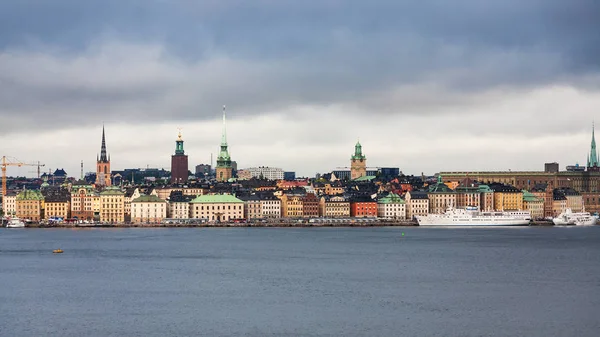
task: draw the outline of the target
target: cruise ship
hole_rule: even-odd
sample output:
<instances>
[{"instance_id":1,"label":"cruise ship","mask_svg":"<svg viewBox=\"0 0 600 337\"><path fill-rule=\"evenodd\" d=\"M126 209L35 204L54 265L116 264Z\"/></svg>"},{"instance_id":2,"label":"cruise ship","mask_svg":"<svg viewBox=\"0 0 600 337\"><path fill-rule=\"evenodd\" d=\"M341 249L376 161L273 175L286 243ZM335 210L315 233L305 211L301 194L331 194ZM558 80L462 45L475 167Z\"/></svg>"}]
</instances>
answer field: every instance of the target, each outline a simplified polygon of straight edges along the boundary
<instances>
[{"instance_id":1,"label":"cruise ship","mask_svg":"<svg viewBox=\"0 0 600 337\"><path fill-rule=\"evenodd\" d=\"M597 221L597 218L588 212L581 212L573 213L571 209L567 209L552 220L555 225L595 225Z\"/></svg>"},{"instance_id":2,"label":"cruise ship","mask_svg":"<svg viewBox=\"0 0 600 337\"><path fill-rule=\"evenodd\" d=\"M497 212L495 211L480 211L475 207L468 207L464 209L457 209L449 207L444 214L429 214L426 216L416 216L419 226L525 226L529 225L531 218L530 212L526 211Z\"/></svg>"}]
</instances>

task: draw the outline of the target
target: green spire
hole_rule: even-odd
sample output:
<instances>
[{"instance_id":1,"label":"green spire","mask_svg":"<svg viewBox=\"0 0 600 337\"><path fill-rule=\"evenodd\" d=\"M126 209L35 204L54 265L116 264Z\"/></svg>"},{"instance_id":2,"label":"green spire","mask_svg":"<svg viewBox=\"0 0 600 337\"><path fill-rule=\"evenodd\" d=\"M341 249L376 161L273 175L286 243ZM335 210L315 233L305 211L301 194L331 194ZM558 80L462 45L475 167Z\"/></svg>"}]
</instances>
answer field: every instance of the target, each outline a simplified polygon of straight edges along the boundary
<instances>
[{"instance_id":1,"label":"green spire","mask_svg":"<svg viewBox=\"0 0 600 337\"><path fill-rule=\"evenodd\" d=\"M594 122L593 124L591 145L591 147L588 159L588 167L596 167L600 166L598 160L598 154L596 148L595 135L595 131Z\"/></svg>"},{"instance_id":2,"label":"green spire","mask_svg":"<svg viewBox=\"0 0 600 337\"><path fill-rule=\"evenodd\" d=\"M355 160L366 159L366 158L362 153L362 146L358 140L355 146L355 151L351 158L351 159Z\"/></svg>"},{"instance_id":3,"label":"green spire","mask_svg":"<svg viewBox=\"0 0 600 337\"><path fill-rule=\"evenodd\" d=\"M223 117L222 136L219 155L217 158L217 167L230 167L231 165L231 160L230 156L228 152L228 147L226 135L226 121L225 106L223 106Z\"/></svg>"}]
</instances>

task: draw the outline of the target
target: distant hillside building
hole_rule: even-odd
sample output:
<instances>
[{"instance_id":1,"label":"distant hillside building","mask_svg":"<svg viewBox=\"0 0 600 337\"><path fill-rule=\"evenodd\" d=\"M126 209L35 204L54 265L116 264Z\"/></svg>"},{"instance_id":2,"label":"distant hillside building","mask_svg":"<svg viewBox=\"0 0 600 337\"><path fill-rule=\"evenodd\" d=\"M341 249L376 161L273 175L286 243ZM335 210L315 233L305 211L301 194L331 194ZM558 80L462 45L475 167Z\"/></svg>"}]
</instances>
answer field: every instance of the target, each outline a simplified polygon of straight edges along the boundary
<instances>
[{"instance_id":1,"label":"distant hillside building","mask_svg":"<svg viewBox=\"0 0 600 337\"><path fill-rule=\"evenodd\" d=\"M172 157L171 166L171 184L179 184L186 183L188 179L188 157L184 151L184 142L182 138L181 132L178 133L178 138L176 141L176 148L175 153Z\"/></svg>"},{"instance_id":2,"label":"distant hillside building","mask_svg":"<svg viewBox=\"0 0 600 337\"><path fill-rule=\"evenodd\" d=\"M251 178L265 179L270 180L284 180L284 173L283 169L279 168L267 167L262 166L260 167L254 167L243 169L248 172Z\"/></svg>"}]
</instances>

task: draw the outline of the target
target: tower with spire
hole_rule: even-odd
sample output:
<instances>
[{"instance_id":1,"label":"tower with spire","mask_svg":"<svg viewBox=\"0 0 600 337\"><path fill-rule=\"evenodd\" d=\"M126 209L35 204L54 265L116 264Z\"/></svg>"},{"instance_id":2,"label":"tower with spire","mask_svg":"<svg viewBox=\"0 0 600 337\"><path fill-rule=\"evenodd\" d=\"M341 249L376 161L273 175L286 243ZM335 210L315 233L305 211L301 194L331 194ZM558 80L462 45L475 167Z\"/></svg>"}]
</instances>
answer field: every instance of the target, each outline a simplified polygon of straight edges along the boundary
<instances>
[{"instance_id":1,"label":"tower with spire","mask_svg":"<svg viewBox=\"0 0 600 337\"><path fill-rule=\"evenodd\" d=\"M366 176L366 158L362 152L362 146L359 141L356 142L354 154L351 157L351 179L353 180L361 177Z\"/></svg>"},{"instance_id":2,"label":"tower with spire","mask_svg":"<svg viewBox=\"0 0 600 337\"><path fill-rule=\"evenodd\" d=\"M103 187L111 186L111 178L110 159L110 155L107 155L106 147L105 130L103 124L102 133L101 152L99 156L97 156L96 182L96 186L105 186Z\"/></svg>"},{"instance_id":3,"label":"tower with spire","mask_svg":"<svg viewBox=\"0 0 600 337\"><path fill-rule=\"evenodd\" d=\"M598 161L599 156L596 148L595 135L595 127L593 122L592 129L592 136L590 152L589 152L587 160L587 170L590 171L599 172L600 170L600 164Z\"/></svg>"},{"instance_id":4,"label":"tower with spire","mask_svg":"<svg viewBox=\"0 0 600 337\"><path fill-rule=\"evenodd\" d=\"M225 106L223 106L223 116L222 135L221 140L220 151L218 157L217 156L216 175L217 181L228 181L232 176L232 163L231 158L228 151L228 147L226 133L226 117Z\"/></svg>"},{"instance_id":5,"label":"tower with spire","mask_svg":"<svg viewBox=\"0 0 600 337\"><path fill-rule=\"evenodd\" d=\"M178 184L187 182L189 174L188 173L188 157L189 156L185 155L183 144L184 142L182 138L181 129L179 129L178 136L176 142L176 146L175 153L172 157L171 166L171 184Z\"/></svg>"}]
</instances>

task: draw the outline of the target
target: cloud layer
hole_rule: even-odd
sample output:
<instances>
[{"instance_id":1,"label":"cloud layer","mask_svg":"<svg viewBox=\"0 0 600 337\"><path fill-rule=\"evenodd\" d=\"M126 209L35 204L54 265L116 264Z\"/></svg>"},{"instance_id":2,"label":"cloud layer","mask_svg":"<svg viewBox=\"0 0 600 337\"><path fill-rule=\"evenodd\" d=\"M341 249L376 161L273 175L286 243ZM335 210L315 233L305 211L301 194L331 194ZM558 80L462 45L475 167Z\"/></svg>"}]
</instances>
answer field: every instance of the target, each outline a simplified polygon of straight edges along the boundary
<instances>
[{"instance_id":1,"label":"cloud layer","mask_svg":"<svg viewBox=\"0 0 600 337\"><path fill-rule=\"evenodd\" d=\"M99 146L99 130L106 123L114 168L169 165L176 126L183 126L191 163L208 162L219 141L221 104L229 106L231 151L241 167L257 165L279 166L308 175L346 165L356 137L360 137L371 166L399 166L409 174L454 169L539 169L544 161L583 162L589 143L590 126L600 102L600 19L600 3L591 0L559 1L422 1L379 1L373 4L360 1L202 1L101 1L8 1L0 3L0 137L3 153L25 160L42 160L52 167L64 167L77 172L80 159L92 164ZM73 158L56 155L54 151L73 153Z\"/></svg>"}]
</instances>

